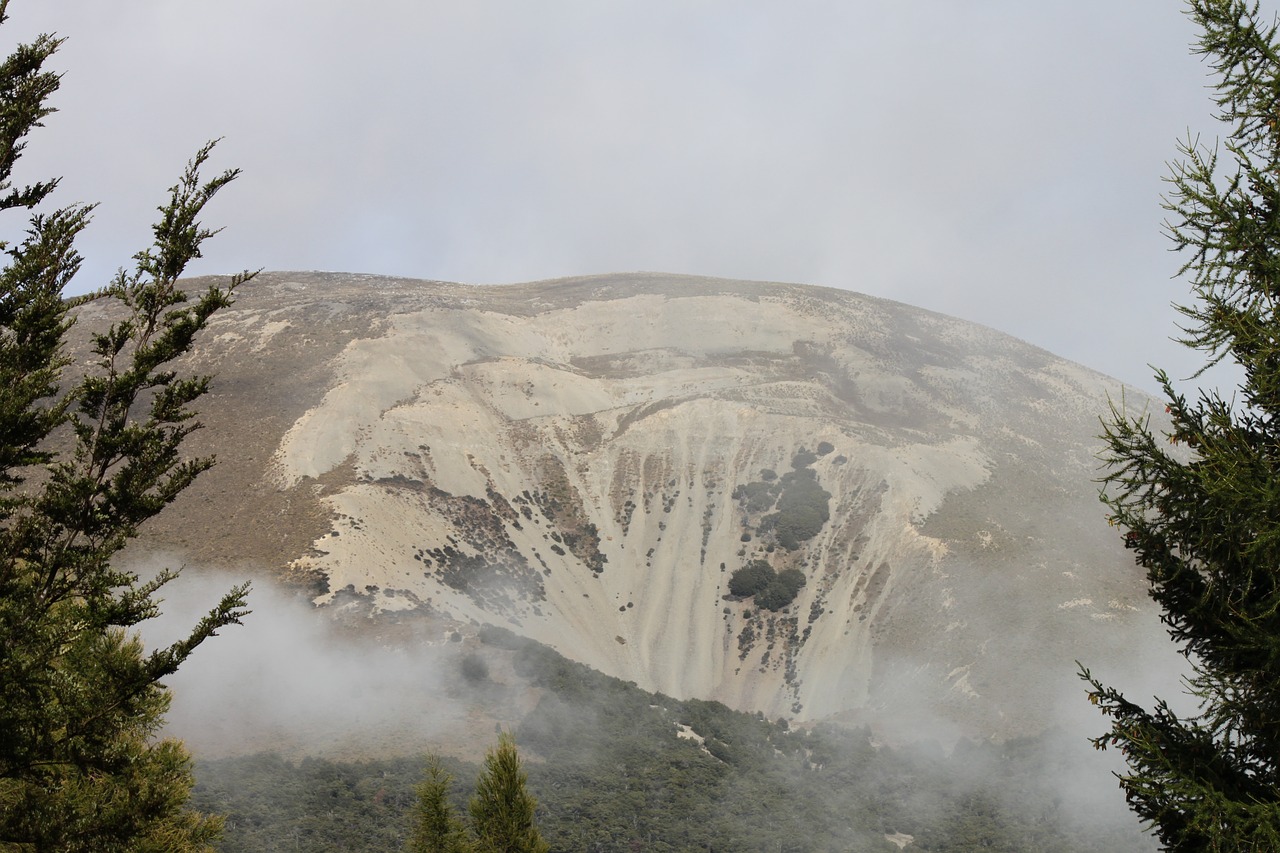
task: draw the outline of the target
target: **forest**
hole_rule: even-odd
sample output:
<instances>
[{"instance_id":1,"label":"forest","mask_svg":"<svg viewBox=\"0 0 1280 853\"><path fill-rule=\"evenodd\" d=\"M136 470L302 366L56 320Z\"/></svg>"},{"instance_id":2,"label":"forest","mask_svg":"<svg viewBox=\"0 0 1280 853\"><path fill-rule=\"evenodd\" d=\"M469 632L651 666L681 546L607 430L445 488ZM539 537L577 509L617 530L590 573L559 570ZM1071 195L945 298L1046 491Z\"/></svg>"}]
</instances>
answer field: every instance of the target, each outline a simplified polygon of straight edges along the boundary
<instances>
[{"instance_id":1,"label":"forest","mask_svg":"<svg viewBox=\"0 0 1280 853\"><path fill-rule=\"evenodd\" d=\"M910 849L924 851L1145 851L1155 849L1110 790L1110 811L1097 808L1098 791L1073 791L1061 786L1072 776L1086 742L1060 731L1001 742L883 744L871 728L825 724L803 727L731 710L719 702L671 699L589 669L541 645L493 627L482 634L489 645L513 654L518 673L543 693L537 707L514 732L538 806L538 826L553 851L896 851L910 839ZM422 754L353 761L260 754L198 762L192 805L227 816L222 851L385 851L402 849L409 832L414 785L421 780L426 761ZM455 808L463 811L478 766L441 756L455 778Z\"/></svg>"}]
</instances>

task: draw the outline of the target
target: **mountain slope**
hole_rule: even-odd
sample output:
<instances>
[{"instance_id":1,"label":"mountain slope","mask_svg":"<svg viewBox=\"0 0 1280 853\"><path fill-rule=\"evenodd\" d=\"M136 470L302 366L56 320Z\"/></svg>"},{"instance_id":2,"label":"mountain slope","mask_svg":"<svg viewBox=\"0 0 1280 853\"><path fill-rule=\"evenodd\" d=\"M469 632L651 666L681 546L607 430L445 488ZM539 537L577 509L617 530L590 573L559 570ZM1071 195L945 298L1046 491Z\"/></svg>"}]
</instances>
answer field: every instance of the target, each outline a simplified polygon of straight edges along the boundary
<instances>
[{"instance_id":1,"label":"mountain slope","mask_svg":"<svg viewBox=\"0 0 1280 853\"><path fill-rule=\"evenodd\" d=\"M315 272L260 275L210 327L197 366L218 376L199 440L222 461L150 531L142 550L175 550L195 561L256 565L317 583L315 601L327 609L386 622L421 616L449 627L497 623L605 672L674 696L718 699L733 707L811 719L840 714L951 719L973 732L1009 734L1050 723L1076 660L1109 660L1158 634L1139 573L1103 521L1095 487L1098 414L1122 392L1115 382L995 331L888 301L830 289L659 275L614 275L499 287L478 287ZM755 559L805 577L794 601L775 611L728 592L733 573ZM111 315L110 304L95 301L80 310L81 334Z\"/></svg>"}]
</instances>

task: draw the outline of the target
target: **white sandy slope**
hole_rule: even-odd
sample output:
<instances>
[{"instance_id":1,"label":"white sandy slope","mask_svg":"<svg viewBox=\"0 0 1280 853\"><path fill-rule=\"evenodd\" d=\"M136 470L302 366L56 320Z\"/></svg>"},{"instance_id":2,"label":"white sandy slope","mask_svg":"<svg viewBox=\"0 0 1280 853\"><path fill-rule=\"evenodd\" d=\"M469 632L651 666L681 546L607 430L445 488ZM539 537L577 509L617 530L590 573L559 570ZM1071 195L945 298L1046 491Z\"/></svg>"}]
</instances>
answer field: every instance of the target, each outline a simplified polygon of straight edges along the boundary
<instances>
[{"instance_id":1,"label":"white sandy slope","mask_svg":"<svg viewBox=\"0 0 1280 853\"><path fill-rule=\"evenodd\" d=\"M1108 536L1094 499L1096 417L1115 388L1102 377L981 327L850 294L794 287L740 294L724 283L690 282L687 295L606 280L599 295L522 314L487 308L484 299L400 306L379 319L372 334L349 341L333 364L333 386L283 435L271 467L280 489L299 490L348 462L357 473L352 484L324 498L333 515L333 529L294 565L324 572L335 604L342 590L368 596L384 611L426 608L464 622L501 624L603 671L672 695L714 698L738 708L812 719L853 710L925 705L950 718L1004 728L1018 714L1043 724L1055 687L1030 700L1024 688L1091 650L1119 643L1147 615L1139 580ZM512 573L497 576L487 594L446 585L428 551L450 545L458 555L496 558L445 503L468 495L482 508L542 490L559 470L580 515L595 525L606 564L599 574L557 544L557 522L537 507L502 521ZM832 521L798 552L765 552L759 539L743 542L742 512L729 495L768 468L784 473L798 448L835 447L812 466L831 497ZM802 569L809 581L788 611L766 617L748 601L726 600L729 573L754 556Z\"/></svg>"}]
</instances>

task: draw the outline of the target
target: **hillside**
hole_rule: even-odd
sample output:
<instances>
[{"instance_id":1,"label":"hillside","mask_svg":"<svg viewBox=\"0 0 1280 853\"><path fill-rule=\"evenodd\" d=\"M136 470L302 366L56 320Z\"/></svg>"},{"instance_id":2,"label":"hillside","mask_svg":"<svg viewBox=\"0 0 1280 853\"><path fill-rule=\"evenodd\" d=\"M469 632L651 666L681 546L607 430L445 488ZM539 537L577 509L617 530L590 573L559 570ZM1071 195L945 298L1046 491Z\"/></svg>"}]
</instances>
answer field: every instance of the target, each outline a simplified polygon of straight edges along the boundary
<instances>
[{"instance_id":1,"label":"hillside","mask_svg":"<svg viewBox=\"0 0 1280 853\"><path fill-rule=\"evenodd\" d=\"M1147 401L1106 378L993 330L884 300L815 287L641 274L486 287L326 273L273 273L260 275L213 324L198 348L197 369L217 375L194 450L216 452L221 463L166 512L131 554L140 563L161 552L197 565L265 573L303 586L319 609L386 635L473 639L483 624L502 625L600 671L674 697L708 699L769 716L903 725L951 723L976 736L1028 734L1056 722L1067 690L1076 705L1075 658L1141 670L1144 647L1162 642L1141 578L1103 518L1095 487L1098 420L1108 397L1141 406ZM733 574L755 560L802 583L791 602L730 594ZM110 316L110 303L96 300L77 312L80 339Z\"/></svg>"}]
</instances>

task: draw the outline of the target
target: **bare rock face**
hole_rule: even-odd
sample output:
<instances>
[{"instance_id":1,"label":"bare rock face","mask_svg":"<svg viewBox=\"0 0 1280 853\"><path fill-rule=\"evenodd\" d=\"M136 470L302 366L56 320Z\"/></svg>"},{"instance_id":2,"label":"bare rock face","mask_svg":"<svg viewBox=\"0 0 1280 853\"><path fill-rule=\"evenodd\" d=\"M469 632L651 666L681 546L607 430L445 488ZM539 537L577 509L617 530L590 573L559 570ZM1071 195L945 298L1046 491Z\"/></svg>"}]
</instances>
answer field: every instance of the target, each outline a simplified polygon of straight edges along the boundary
<instances>
[{"instance_id":1,"label":"bare rock face","mask_svg":"<svg viewBox=\"0 0 1280 853\"><path fill-rule=\"evenodd\" d=\"M417 615L460 625L497 624L648 689L802 719L924 712L981 733L1013 734L1050 723L1076 660L1113 661L1140 639L1160 636L1138 571L1106 524L1097 495L1099 415L1123 393L1116 382L995 331L892 302L821 288L660 275L612 275L494 288L334 274L277 272L254 280L200 341L195 369L217 374L196 451L216 451L221 462L152 527L142 547L181 553L193 561L266 566L286 576L316 578L316 604L398 621ZM730 580L748 564L775 583L749 596L730 594ZM80 309L81 334L110 316L107 302Z\"/></svg>"}]
</instances>

